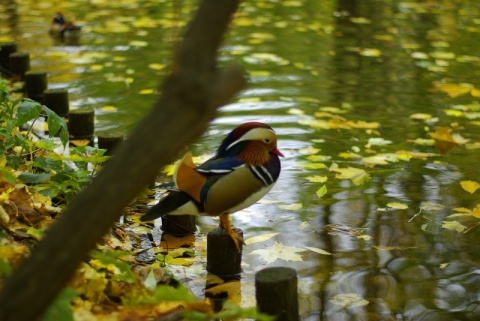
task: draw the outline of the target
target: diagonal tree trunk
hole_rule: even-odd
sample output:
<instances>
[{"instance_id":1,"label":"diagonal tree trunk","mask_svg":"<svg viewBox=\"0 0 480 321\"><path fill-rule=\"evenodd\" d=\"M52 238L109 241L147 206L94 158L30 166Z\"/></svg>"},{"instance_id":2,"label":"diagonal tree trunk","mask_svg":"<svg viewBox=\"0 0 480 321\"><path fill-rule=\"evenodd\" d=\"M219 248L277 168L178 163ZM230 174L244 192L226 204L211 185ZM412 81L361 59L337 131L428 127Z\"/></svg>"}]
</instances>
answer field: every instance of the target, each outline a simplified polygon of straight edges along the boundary
<instances>
[{"instance_id":1,"label":"diagonal tree trunk","mask_svg":"<svg viewBox=\"0 0 480 321\"><path fill-rule=\"evenodd\" d=\"M155 176L161 166L166 164L174 158L181 148L190 143L205 130L210 120L214 118L217 107L225 103L235 94L245 86L245 81L240 70L233 68L220 72L216 66L216 57L223 35L238 5L238 0L203 0L195 16L187 29L183 42L179 47L175 55L172 73L165 81L162 90L162 94L149 115L142 120L136 129L114 157L88 187L75 198L59 220L51 227L45 237L7 281L0 295L0 321L30 321L39 319L51 302L55 298L72 276L81 262L119 216L122 210Z\"/></svg>"}]
</instances>

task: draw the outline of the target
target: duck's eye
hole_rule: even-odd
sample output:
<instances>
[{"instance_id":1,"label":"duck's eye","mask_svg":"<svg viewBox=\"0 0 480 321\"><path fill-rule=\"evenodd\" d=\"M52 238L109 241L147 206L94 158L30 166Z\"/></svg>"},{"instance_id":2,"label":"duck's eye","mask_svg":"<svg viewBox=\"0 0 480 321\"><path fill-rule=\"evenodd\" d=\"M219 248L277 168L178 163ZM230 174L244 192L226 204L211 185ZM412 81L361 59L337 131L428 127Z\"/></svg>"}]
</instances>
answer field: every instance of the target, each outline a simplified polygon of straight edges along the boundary
<instances>
[{"instance_id":1,"label":"duck's eye","mask_svg":"<svg viewBox=\"0 0 480 321\"><path fill-rule=\"evenodd\" d=\"M267 138L263 140L265 141L264 142L268 144L272 141L271 140Z\"/></svg>"}]
</instances>

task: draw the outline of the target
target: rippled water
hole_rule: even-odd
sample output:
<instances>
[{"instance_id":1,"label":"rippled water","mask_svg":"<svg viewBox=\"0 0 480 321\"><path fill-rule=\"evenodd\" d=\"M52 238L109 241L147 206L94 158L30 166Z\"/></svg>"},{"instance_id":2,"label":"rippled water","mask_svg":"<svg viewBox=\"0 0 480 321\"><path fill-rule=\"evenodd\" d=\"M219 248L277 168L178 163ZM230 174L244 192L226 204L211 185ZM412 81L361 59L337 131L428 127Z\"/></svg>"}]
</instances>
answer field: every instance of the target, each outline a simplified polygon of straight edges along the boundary
<instances>
[{"instance_id":1,"label":"rippled water","mask_svg":"<svg viewBox=\"0 0 480 321\"><path fill-rule=\"evenodd\" d=\"M255 120L268 123L275 128L280 138L279 147L285 155L280 180L264 202L234 215L234 223L244 230L246 238L262 233L280 232L274 239L245 247L243 289L250 289L254 272L266 266L287 266L295 268L299 275L301 315L304 320L473 320L480 318L479 293L479 229L459 233L442 228L442 222L459 207L474 208L478 202L478 192L470 195L460 187L460 180L480 180L478 149L462 144L442 157L434 147L414 144L416 138L428 139L428 133L443 125L474 143L479 141L477 113L466 117L451 110L478 112L478 95L474 93L459 95L441 89L444 83L479 88L479 58L480 7L476 1L272 1L244 1L221 50L221 64L234 63L242 65L249 74L249 88L230 104L222 108L206 136L192 146L196 154L212 153L221 138L239 123ZM32 53L32 69L48 71L50 88L69 88L72 107L96 107L97 131L111 130L127 132L150 107L156 98L154 91L168 70L173 45L194 4L182 1L125 1L110 3L101 1L41 2L23 0L12 4L6 1L1 13L1 40L17 40L20 49ZM51 17L57 9L84 22L84 37L79 47L52 46L47 31ZM271 247L274 241L299 248L312 247L328 251L333 255L324 255L309 251L302 252L302 262L278 260L268 265L258 256L249 254L254 250ZM402 151L437 154L366 168L359 158L347 158L345 152L355 153L364 157L381 153L394 153ZM332 163L344 168L349 166L366 170L372 178L359 186L350 180L335 178ZM379 128L360 128L324 127L314 120L324 120L378 122ZM204 233L217 224L206 218L199 223ZM392 143L384 145L369 145L369 138L382 138ZM326 176L326 183L311 183L309 176ZM416 112L431 115L430 121L411 118ZM301 209L287 210L277 205L303 204ZM315 192L324 184L329 189L326 195L318 197ZM409 208L399 209L386 206L394 202L406 204ZM477 220L473 217L463 223L470 228ZM431 203L444 207L431 209ZM191 273L204 273L199 268Z\"/></svg>"}]
</instances>

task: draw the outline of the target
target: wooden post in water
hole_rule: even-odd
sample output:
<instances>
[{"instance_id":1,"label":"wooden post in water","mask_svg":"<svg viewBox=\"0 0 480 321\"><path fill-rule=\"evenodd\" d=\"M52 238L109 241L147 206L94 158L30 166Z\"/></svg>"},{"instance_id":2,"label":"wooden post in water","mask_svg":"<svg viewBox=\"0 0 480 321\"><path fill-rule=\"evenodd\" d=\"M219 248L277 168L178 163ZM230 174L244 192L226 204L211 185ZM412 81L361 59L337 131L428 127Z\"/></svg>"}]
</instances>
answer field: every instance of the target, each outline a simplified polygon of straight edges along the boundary
<instances>
[{"instance_id":1,"label":"wooden post in water","mask_svg":"<svg viewBox=\"0 0 480 321\"><path fill-rule=\"evenodd\" d=\"M165 233L170 234L178 237L196 233L196 221L195 216L191 215L167 215L161 218L162 222L161 230Z\"/></svg>"},{"instance_id":2,"label":"wooden post in water","mask_svg":"<svg viewBox=\"0 0 480 321\"><path fill-rule=\"evenodd\" d=\"M108 133L110 132L102 132L97 135L98 141L98 147L101 149L105 149L106 151L105 155L109 155L110 156L114 154L115 153L115 149L122 144L124 140L124 136L123 135Z\"/></svg>"},{"instance_id":3,"label":"wooden post in water","mask_svg":"<svg viewBox=\"0 0 480 321\"><path fill-rule=\"evenodd\" d=\"M27 71L25 74L25 87L24 85L25 96L36 101L43 104L43 100L44 92L47 88L48 84L47 73L43 71Z\"/></svg>"},{"instance_id":4,"label":"wooden post in water","mask_svg":"<svg viewBox=\"0 0 480 321\"><path fill-rule=\"evenodd\" d=\"M295 270L287 267L273 267L269 268L266 268L256 273L255 278L256 295L257 305L259 312L275 316L277 317L276 321L299 321L298 297L297 290L297 275Z\"/></svg>"},{"instance_id":5,"label":"wooden post in water","mask_svg":"<svg viewBox=\"0 0 480 321\"><path fill-rule=\"evenodd\" d=\"M4 42L0 44L0 67L2 67L9 71L10 71L10 54L16 53L17 49L17 44L14 42Z\"/></svg>"},{"instance_id":6,"label":"wooden post in water","mask_svg":"<svg viewBox=\"0 0 480 321\"><path fill-rule=\"evenodd\" d=\"M69 112L69 120L68 124L69 134L71 140L89 140L91 144L93 142L94 128L94 108L80 108Z\"/></svg>"},{"instance_id":7,"label":"wooden post in water","mask_svg":"<svg viewBox=\"0 0 480 321\"><path fill-rule=\"evenodd\" d=\"M65 89L48 89L44 91L43 101L44 99L44 105L45 105L52 110L58 115L62 117L68 117L69 111L69 102L68 91Z\"/></svg>"},{"instance_id":8,"label":"wooden post in water","mask_svg":"<svg viewBox=\"0 0 480 321\"><path fill-rule=\"evenodd\" d=\"M225 280L233 279L239 277L241 272L241 267L243 244L240 243L240 253L237 249L232 239L223 228L216 228L207 234L207 265L206 270L210 273L214 274ZM243 231L238 228L233 229L243 238Z\"/></svg>"},{"instance_id":9,"label":"wooden post in water","mask_svg":"<svg viewBox=\"0 0 480 321\"><path fill-rule=\"evenodd\" d=\"M9 62L10 70L12 74L12 78L13 78L18 81L19 80L23 81L25 78L25 74L29 69L30 71L30 54L26 52L16 52L9 55Z\"/></svg>"}]
</instances>

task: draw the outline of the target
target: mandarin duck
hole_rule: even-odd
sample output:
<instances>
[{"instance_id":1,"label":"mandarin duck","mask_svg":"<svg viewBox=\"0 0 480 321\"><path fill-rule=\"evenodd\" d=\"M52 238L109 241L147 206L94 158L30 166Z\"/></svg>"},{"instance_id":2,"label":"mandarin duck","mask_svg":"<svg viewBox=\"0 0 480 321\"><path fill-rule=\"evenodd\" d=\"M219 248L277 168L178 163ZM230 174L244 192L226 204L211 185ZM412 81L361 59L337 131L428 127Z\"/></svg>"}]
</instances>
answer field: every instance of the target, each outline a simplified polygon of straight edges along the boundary
<instances>
[{"instance_id":1,"label":"mandarin duck","mask_svg":"<svg viewBox=\"0 0 480 321\"><path fill-rule=\"evenodd\" d=\"M66 21L62 13L58 12L54 15L50 28L49 33L53 39L55 44L60 44L64 43L66 45L78 45L80 41L81 33L81 26L75 25L73 21Z\"/></svg>"},{"instance_id":2,"label":"mandarin duck","mask_svg":"<svg viewBox=\"0 0 480 321\"><path fill-rule=\"evenodd\" d=\"M249 122L236 127L221 143L214 156L201 165L197 166L193 163L191 151L185 155L176 168L174 175L175 189L167 191L166 195L141 218L142 221L148 221L167 215L183 215L220 216L220 227L224 228L234 243L238 251L240 251L239 241L243 243L242 237L233 231L228 215L248 207L254 204L270 191L279 176L281 168L279 157L284 155L277 149L277 138L273 129L268 125L257 122Z\"/></svg>"}]
</instances>

